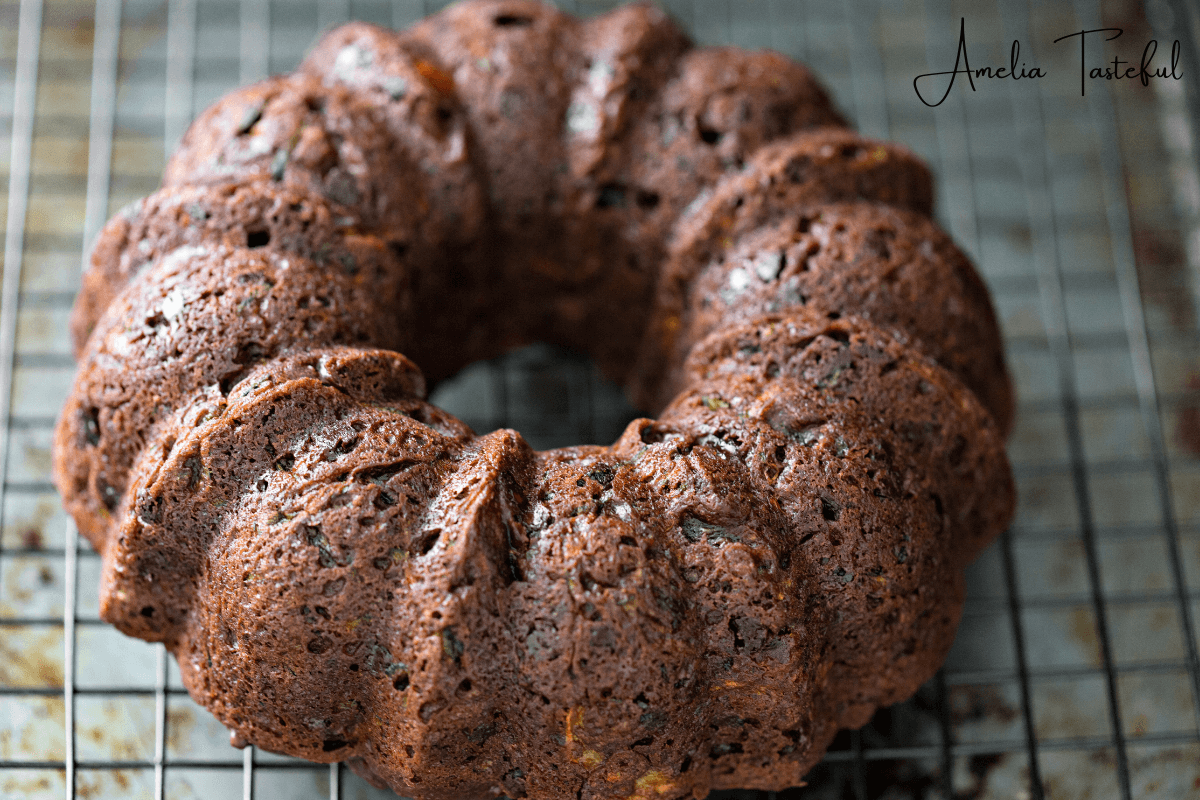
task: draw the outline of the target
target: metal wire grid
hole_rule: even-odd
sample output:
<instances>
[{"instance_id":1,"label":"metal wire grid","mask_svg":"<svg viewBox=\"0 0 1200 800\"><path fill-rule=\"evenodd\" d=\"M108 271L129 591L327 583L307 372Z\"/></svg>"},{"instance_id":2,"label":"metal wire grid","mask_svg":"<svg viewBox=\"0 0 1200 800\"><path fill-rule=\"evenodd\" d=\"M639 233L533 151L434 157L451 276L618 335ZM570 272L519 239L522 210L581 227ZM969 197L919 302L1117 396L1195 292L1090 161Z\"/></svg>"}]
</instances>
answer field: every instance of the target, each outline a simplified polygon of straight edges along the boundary
<instances>
[{"instance_id":1,"label":"metal wire grid","mask_svg":"<svg viewBox=\"0 0 1200 800\"><path fill-rule=\"evenodd\" d=\"M1083 796L1153 796L1147 777L1168 782L1165 797L1200 795L1200 679L1195 622L1200 558L1200 471L1169 435L1187 400L1176 377L1200 342L1194 317L1181 328L1161 325L1138 284L1155 265L1136 253L1135 219L1161 210L1129 201L1125 180L1166 181L1162 165L1131 165L1131 139L1117 114L1155 112L1155 105L1094 85L1083 100L1043 81L968 95L955 92L937 112L914 108L908 84L918 65L953 63L953 21L979 25L982 48L1015 38L1038 47L1046 29L1098 28L1098 9L1084 2L1031 10L1016 2L927 3L697 2L665 3L700 41L771 47L811 60L865 134L901 138L930 159L939 173L946 226L976 256L996 291L1023 400L1013 454L1023 495L1018 522L976 565L962 632L945 670L910 703L882 713L863 731L844 734L811 780L813 796ZM354 16L401 27L434 9L413 1L388 3L170 0L164 9L132 0L98 0L91 20L91 63L75 64L57 36L70 1L20 0L19 8L0 4L17 33L3 40L11 66L10 161L0 325L0 476L5 530L0 542L0 652L19 661L41 647L62 648L61 670L33 679L0 665L0 704L9 706L9 730L0 727L0 791L51 796L235 796L239 784L243 796L367 796L371 791L335 766L323 768L245 749L238 763L207 744L185 753L171 743L189 701L164 650L120 640L131 660L114 668L91 657L114 646L94 615L94 585L77 592L80 577L94 582L96 558L62 516L38 460L72 368L61 331L47 335L40 328L60 326L77 282L79 257L115 202L154 190L158 168L193 114L226 89L290 67L315 30ZM611 440L630 410L585 362L546 348L534 348L467 371L434 398L480 429L516 426L537 446ZM142 706L151 700L148 746L99 758L81 732L80 712L98 702ZM63 172L41 175L36 149L45 139L83 139L87 130L83 214L66 202L49 222L46 198L80 194ZM4 609L21 563L40 563L61 595L62 617ZM90 85L87 117L43 101L54 85L82 73ZM1070 646L1046 648L1058 617L1069 617L1095 651L1072 659ZM41 749L11 738L35 727L38 708L63 737ZM164 92L140 102L122 97L150 69L162 70ZM36 503L46 537L65 531L60 547L15 533ZM164 36L166 45L157 60L124 45ZM279 30L300 18L317 22L298 44ZM1065 124L1081 138L1060 154L1053 132ZM1157 547L1149 577L1127 566ZM121 120L122 109L156 105L162 113ZM1075 553L1049 575L1045 566L1063 546ZM609 6L583 1L567 9L587 13ZM1147 607L1169 621L1142 627ZM1055 720L1062 696L1075 720ZM163 148L147 158L157 123Z\"/></svg>"}]
</instances>

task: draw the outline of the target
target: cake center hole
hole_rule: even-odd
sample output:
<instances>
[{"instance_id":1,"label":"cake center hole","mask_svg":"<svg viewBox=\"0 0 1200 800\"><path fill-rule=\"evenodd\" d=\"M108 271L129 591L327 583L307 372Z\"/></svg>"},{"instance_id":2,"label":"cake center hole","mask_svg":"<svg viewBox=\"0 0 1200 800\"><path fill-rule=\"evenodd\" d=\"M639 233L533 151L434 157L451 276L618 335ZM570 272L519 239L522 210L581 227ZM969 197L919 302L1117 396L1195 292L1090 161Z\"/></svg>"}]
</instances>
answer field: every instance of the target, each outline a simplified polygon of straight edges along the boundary
<instances>
[{"instance_id":1,"label":"cake center hole","mask_svg":"<svg viewBox=\"0 0 1200 800\"><path fill-rule=\"evenodd\" d=\"M589 359L575 352L545 344L534 344L492 360L473 363L436 387L429 397L430 402L460 418L481 435L502 427L518 430L531 446L539 450L585 444L609 445L620 435L629 421L642 415L627 401L621 388L606 379Z\"/></svg>"}]
</instances>

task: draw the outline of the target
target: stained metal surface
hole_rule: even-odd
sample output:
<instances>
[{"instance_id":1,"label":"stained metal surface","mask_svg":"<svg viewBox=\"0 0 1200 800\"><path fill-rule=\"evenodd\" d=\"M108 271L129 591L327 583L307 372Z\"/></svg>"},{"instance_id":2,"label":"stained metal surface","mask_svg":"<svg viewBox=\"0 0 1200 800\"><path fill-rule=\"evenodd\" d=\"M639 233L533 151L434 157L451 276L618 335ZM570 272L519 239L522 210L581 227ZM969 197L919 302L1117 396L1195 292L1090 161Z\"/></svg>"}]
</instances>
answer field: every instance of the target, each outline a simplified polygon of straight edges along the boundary
<instances>
[{"instance_id":1,"label":"stained metal surface","mask_svg":"<svg viewBox=\"0 0 1200 800\"><path fill-rule=\"evenodd\" d=\"M776 794L777 798L1200 798L1200 294L1200 152L1193 114L1200 86L1169 80L1089 83L1080 95L1078 50L1051 40L1086 27L1118 26L1126 32L1104 52L1135 60L1157 29L1162 62L1171 39L1195 28L1197 14L1179 0L1151 1L1149 23L1136 2L896 0L833 2L773 0L679 0L663 3L701 42L775 48L810 63L865 134L901 140L928 160L939 176L939 218L976 261L990 285L1002 320L1021 405L1010 449L1021 497L1016 522L970 569L968 607L946 668L911 701L881 712L863 731L843 733L806 788ZM319 30L354 17L402 28L440 5L409 0L0 0L0 171L4 180L4 271L0 291L0 624L0 798L387 797L344 770L229 746L227 731L189 699L162 648L125 638L98 620L99 559L71 527L49 482L51 430L74 371L65 326L86 244L111 211L156 189L164 161L193 115L237 84L294 67ZM536 447L613 440L633 413L619 393L581 359L545 346L469 368L432 397L481 431L514 426ZM967 26L972 66L1007 64L1010 41L1020 39L1024 59L1049 73L1045 79L958 84L937 109L921 105L911 86L915 75L953 68L960 18ZM604 11L611 2L561 2L577 14Z\"/></svg>"}]
</instances>

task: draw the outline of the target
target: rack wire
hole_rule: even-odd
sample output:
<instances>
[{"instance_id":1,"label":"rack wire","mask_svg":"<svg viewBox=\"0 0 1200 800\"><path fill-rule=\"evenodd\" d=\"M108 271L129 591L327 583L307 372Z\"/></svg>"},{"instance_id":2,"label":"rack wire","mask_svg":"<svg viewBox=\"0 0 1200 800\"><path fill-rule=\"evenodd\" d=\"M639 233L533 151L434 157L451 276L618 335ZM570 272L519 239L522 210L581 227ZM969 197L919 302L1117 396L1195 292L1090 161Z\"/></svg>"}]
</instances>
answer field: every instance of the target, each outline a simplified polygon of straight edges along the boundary
<instances>
[{"instance_id":1,"label":"rack wire","mask_svg":"<svg viewBox=\"0 0 1200 800\"><path fill-rule=\"evenodd\" d=\"M1094 81L1078 92L1076 53L1052 38L1105 24L1126 29L1105 53L1136 57L1145 39L1181 40L1185 77L1196 69L1200 14L1183 2L1150 2L1150 21L1133 0L1032 2L1021 0L740 0L672 0L662 3L702 42L773 48L810 62L864 134L902 140L928 160L939 175L940 220L979 264L997 300L1021 402L1010 450L1021 494L1017 521L970 569L967 606L958 639L943 671L909 702L880 712L864 730L843 733L804 789L777 793L723 792L713 797L950 798L1200 797L1200 279L1200 149L1194 141L1200 86L1167 80L1148 87ZM85 249L112 209L155 189L163 162L194 114L232 87L294 66L318 31L353 17L403 28L441 5L410 0L0 0L0 140L0 167L7 175L0 316L0 689L0 797L387 797L348 772L228 745L224 730L189 699L164 648L123 638L98 620L98 559L63 514L48 478L51 431L74 368L64 326ZM466 370L432 397L480 430L515 426L536 447L611 441L634 412L589 363L569 353L538 345ZM966 20L975 65L1005 63L1013 38L1049 78L957 87L937 109L918 103L911 79L954 64L959 18ZM600 13L613 3L576 0L559 4L576 13Z\"/></svg>"}]
</instances>

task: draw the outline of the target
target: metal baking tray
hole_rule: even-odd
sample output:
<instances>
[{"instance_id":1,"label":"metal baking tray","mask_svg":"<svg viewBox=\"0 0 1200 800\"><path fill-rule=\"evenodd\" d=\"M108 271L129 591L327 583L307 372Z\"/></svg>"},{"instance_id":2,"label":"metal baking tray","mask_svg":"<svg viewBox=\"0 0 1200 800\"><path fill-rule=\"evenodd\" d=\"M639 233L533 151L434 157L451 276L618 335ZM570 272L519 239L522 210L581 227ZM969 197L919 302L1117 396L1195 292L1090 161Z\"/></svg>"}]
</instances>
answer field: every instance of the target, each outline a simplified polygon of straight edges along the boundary
<instances>
[{"instance_id":1,"label":"metal baking tray","mask_svg":"<svg viewBox=\"0 0 1200 800\"><path fill-rule=\"evenodd\" d=\"M1197 171L1197 12L1185 3L898 0L831 2L772 0L671 0L662 4L701 42L776 49L810 63L863 133L902 141L927 159L939 177L939 219L973 257L991 285L1021 403L1010 449L1021 497L1015 524L969 569L969 603L946 668L910 701L883 711L862 731L844 732L804 788L777 793L723 792L714 797L1019 799L1200 797L1200 641L1200 175ZM98 559L70 524L49 481L52 426L74 373L65 324L87 245L110 212L156 188L166 155L196 112L236 85L293 68L321 30L352 17L403 27L441 5L413 0L0 0L0 170L8 187L0 202L5 228L0 328L0 798L389 798L342 769L229 746L226 730L189 699L162 648L124 637L97 619ZM634 413L619 392L579 356L538 345L466 370L437 389L432 398L482 431L515 426L536 447L611 441ZM1171 66L1171 42L1181 41L1175 78L1081 78L1079 37L1053 43L1060 35L1119 26L1122 37L1087 36L1088 67L1140 59L1150 38L1159 41L1152 68ZM1020 41L1019 70L1039 68L1046 77L958 76L944 103L930 108L914 92L915 76L954 69L961 29L972 69L1008 66L1013 39ZM612 3L581 0L559 4L580 15L605 11ZM921 81L926 99L937 100L944 76Z\"/></svg>"}]
</instances>

